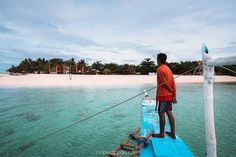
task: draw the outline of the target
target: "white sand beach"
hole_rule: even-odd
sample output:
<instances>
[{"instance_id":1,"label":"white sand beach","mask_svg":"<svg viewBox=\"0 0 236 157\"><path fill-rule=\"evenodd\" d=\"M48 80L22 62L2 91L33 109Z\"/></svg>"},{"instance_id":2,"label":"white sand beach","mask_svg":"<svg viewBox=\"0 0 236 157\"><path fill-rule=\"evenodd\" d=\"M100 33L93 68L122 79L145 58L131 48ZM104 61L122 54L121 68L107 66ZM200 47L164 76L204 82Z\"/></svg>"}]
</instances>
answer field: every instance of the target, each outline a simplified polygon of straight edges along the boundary
<instances>
[{"instance_id":1,"label":"white sand beach","mask_svg":"<svg viewBox=\"0 0 236 157\"><path fill-rule=\"evenodd\" d=\"M72 79L70 81L69 75L43 74L30 74L26 75L14 76L6 74L1 74L0 77L0 87L67 87L90 86L90 87L97 86L118 86L122 85L123 86L136 85L147 84L151 84L155 85L156 83L156 75L72 75ZM188 76L184 75L186 76L181 76L175 79L176 83L202 83L204 77L200 76ZM215 76L215 78L214 82L217 83L236 83L236 77L230 76Z\"/></svg>"}]
</instances>

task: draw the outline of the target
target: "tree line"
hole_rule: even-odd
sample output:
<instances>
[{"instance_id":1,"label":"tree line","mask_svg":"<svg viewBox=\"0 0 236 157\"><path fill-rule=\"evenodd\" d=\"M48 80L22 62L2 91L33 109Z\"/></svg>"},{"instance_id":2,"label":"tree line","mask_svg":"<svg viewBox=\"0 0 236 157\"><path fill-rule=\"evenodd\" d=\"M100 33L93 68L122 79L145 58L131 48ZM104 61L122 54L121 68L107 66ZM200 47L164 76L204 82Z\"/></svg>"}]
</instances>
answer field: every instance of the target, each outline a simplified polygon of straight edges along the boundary
<instances>
[{"instance_id":1,"label":"tree line","mask_svg":"<svg viewBox=\"0 0 236 157\"><path fill-rule=\"evenodd\" d=\"M129 64L125 64L107 63L103 63L100 61L93 62L91 65L86 62L82 59L76 62L74 58L68 60L64 60L59 58L54 58L48 60L44 58L39 58L35 60L29 58L25 58L18 66L11 65L13 66L6 71L13 73L50 73L55 72L62 75L66 71L73 74L82 74L82 70L87 74L120 74L124 75L131 74L139 74L146 75L150 73L155 73L157 66L154 61L149 58L145 58L139 65ZM170 68L174 74L178 75L183 73L197 66L202 62L198 61L185 61L183 62L172 62L167 64ZM234 75L234 73L228 71L222 68L216 67L215 70L216 74L221 75ZM202 69L200 68L195 70L188 73L190 75L194 74L198 75L202 75ZM236 72L236 64L231 66L225 66L228 68Z\"/></svg>"}]
</instances>

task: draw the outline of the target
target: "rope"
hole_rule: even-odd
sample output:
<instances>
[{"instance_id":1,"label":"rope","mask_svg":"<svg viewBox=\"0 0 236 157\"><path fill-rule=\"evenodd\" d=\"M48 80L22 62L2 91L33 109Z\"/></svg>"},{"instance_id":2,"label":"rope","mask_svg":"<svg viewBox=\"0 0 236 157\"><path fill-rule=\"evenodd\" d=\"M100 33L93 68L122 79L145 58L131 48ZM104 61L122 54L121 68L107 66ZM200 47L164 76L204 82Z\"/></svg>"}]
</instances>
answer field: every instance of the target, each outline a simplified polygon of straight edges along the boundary
<instances>
[{"instance_id":1,"label":"rope","mask_svg":"<svg viewBox=\"0 0 236 157\"><path fill-rule=\"evenodd\" d=\"M198 68L199 73L201 71L202 65L201 65L197 67L196 67L193 73L193 75L195 75Z\"/></svg>"},{"instance_id":2,"label":"rope","mask_svg":"<svg viewBox=\"0 0 236 157\"><path fill-rule=\"evenodd\" d=\"M69 125L52 132L48 134L31 141L25 144L20 146L19 148L22 152L32 146L36 144L36 142L37 142L50 136L64 130L80 123L87 120L92 118L107 111L112 109L118 106L135 98L145 93L146 92L142 92L138 94L125 100L110 107L103 110L92 115L78 121ZM200 66L199 64L198 66L191 69L179 75L173 78L175 79L191 71ZM158 86L155 86L149 89L145 91L147 92L150 91L156 88ZM161 85L162 85L170 81L170 80L167 81L160 84Z\"/></svg>"},{"instance_id":3,"label":"rope","mask_svg":"<svg viewBox=\"0 0 236 157\"><path fill-rule=\"evenodd\" d=\"M233 73L236 74L236 72L230 69L223 66L217 66L220 67Z\"/></svg>"}]
</instances>

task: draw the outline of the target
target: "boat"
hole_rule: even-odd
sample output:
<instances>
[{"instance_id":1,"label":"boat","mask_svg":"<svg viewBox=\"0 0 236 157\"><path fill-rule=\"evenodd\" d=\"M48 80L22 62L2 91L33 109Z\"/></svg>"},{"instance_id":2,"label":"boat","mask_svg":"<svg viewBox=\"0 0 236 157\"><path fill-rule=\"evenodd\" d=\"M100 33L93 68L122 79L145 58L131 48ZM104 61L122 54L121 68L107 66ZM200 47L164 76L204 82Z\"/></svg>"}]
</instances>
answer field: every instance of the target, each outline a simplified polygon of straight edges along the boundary
<instances>
[{"instance_id":1,"label":"boat","mask_svg":"<svg viewBox=\"0 0 236 157\"><path fill-rule=\"evenodd\" d=\"M128 152L128 156L132 157L136 156L145 157L194 157L194 154L192 152L180 137L176 134L176 139L173 139L166 134L164 138L153 138L150 136L154 133L155 134L159 133L160 128L159 127L159 118L156 109L156 100L153 98L148 96L147 92L145 92L145 96L142 100L141 115L141 124L140 128L135 129L133 133L131 134L110 153L106 156L113 157L123 157L121 156L125 154L120 152L124 151ZM170 131L170 126L168 122L166 122L165 129L165 131ZM135 143L132 141L136 141L135 145L129 144L131 143Z\"/></svg>"}]
</instances>

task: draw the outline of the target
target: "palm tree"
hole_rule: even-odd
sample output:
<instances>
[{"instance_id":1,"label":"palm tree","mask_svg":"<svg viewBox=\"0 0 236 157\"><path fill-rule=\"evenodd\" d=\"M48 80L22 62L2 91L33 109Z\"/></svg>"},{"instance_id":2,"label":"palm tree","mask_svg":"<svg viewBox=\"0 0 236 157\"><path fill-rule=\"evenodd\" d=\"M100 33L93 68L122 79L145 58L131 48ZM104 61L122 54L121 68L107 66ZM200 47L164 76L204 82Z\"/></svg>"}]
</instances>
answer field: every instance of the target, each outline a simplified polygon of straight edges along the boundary
<instances>
[{"instance_id":1,"label":"palm tree","mask_svg":"<svg viewBox=\"0 0 236 157\"><path fill-rule=\"evenodd\" d=\"M102 61L97 61L92 64L92 69L98 70L100 72L98 73L103 73L104 67L104 65L100 62Z\"/></svg>"},{"instance_id":2,"label":"palm tree","mask_svg":"<svg viewBox=\"0 0 236 157\"><path fill-rule=\"evenodd\" d=\"M151 61L151 58L145 58L144 61L142 61L140 65L141 65L141 70L140 68L141 74L148 75L150 71L151 72L154 72L155 70L156 65L155 65L154 61Z\"/></svg>"},{"instance_id":3,"label":"palm tree","mask_svg":"<svg viewBox=\"0 0 236 157\"><path fill-rule=\"evenodd\" d=\"M78 69L79 69L79 71L82 71L82 68L85 72L89 70L88 67L86 65L87 63L85 62L85 60L82 59L80 61L78 61L77 65L78 65ZM83 68L84 68L84 69Z\"/></svg>"},{"instance_id":4,"label":"palm tree","mask_svg":"<svg viewBox=\"0 0 236 157\"><path fill-rule=\"evenodd\" d=\"M118 69L118 65L115 63L108 63L104 65L104 69L109 69L111 74L116 74Z\"/></svg>"}]
</instances>

